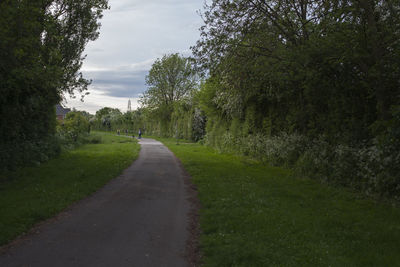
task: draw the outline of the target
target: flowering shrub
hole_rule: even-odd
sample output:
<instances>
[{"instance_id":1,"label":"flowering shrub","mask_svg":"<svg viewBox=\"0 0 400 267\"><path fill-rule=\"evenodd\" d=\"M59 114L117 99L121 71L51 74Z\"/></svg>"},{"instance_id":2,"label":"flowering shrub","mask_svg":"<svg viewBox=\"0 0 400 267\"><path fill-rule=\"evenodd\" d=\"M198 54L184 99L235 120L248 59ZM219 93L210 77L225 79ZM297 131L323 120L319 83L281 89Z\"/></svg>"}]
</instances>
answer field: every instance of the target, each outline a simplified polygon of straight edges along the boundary
<instances>
[{"instance_id":1,"label":"flowering shrub","mask_svg":"<svg viewBox=\"0 0 400 267\"><path fill-rule=\"evenodd\" d=\"M400 199L400 180L399 176L400 154L394 152L386 146L374 144L355 147L341 144L335 145L329 144L323 137L313 140L309 140L305 137L297 134L289 134L283 133L277 136L270 137L260 134L236 137L228 131L222 133L221 127L215 126L213 130L208 132L205 138L205 144L215 147L218 151L245 155L268 163L272 165L293 168L297 175L311 177L325 182L348 187L361 191L369 195L373 194Z\"/></svg>"}]
</instances>

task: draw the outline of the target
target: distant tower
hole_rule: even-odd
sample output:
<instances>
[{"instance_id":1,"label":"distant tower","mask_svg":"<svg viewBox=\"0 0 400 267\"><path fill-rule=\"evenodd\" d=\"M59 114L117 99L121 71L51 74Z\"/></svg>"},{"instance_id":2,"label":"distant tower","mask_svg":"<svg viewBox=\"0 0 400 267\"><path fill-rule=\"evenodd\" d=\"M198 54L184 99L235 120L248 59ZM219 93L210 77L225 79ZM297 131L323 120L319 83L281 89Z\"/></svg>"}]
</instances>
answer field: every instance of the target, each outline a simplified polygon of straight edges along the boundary
<instances>
[{"instance_id":1,"label":"distant tower","mask_svg":"<svg viewBox=\"0 0 400 267\"><path fill-rule=\"evenodd\" d=\"M130 112L131 110L131 101L129 98L127 111Z\"/></svg>"}]
</instances>

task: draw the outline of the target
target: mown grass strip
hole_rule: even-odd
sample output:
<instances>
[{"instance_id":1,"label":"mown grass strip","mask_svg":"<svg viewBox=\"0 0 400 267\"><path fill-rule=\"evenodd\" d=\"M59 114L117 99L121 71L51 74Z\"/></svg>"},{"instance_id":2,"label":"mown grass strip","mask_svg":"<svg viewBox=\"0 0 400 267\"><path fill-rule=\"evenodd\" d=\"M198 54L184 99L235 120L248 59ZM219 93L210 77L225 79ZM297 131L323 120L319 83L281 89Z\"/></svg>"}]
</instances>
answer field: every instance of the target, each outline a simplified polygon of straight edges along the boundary
<instances>
[{"instance_id":1,"label":"mown grass strip","mask_svg":"<svg viewBox=\"0 0 400 267\"><path fill-rule=\"evenodd\" d=\"M202 232L200 240L204 266L400 266L400 209L383 203L377 203L341 188L335 188L323 185L313 180L293 178L288 170L266 166L246 158L217 153L210 148L196 144L176 144L176 140L160 139L179 158L197 186L202 207L200 213L200 225Z\"/></svg>"},{"instance_id":2,"label":"mown grass strip","mask_svg":"<svg viewBox=\"0 0 400 267\"><path fill-rule=\"evenodd\" d=\"M90 144L82 146L74 150L62 153L59 157L37 167L30 167L21 169L9 175L14 176L0 183L0 245L3 245L30 228L37 222L53 216L78 200L96 191L111 179L117 176L137 158L140 148L136 140L97 132L91 135L101 136L101 144Z\"/></svg>"}]
</instances>

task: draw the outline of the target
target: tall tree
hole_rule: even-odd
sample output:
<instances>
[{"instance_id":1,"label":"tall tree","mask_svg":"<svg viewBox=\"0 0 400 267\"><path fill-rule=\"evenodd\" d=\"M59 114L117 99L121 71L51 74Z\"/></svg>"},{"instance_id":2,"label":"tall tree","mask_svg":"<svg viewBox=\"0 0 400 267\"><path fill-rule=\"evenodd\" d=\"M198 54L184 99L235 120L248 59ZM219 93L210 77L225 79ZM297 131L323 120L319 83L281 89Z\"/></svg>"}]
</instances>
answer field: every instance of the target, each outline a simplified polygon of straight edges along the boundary
<instances>
[{"instance_id":1,"label":"tall tree","mask_svg":"<svg viewBox=\"0 0 400 267\"><path fill-rule=\"evenodd\" d=\"M141 102L146 106L151 107L170 106L175 102L189 96L191 91L197 86L197 76L189 59L181 56L178 54L171 54L169 55L164 55L161 59L157 59L153 64L146 78L146 83L148 87L141 99Z\"/></svg>"},{"instance_id":2,"label":"tall tree","mask_svg":"<svg viewBox=\"0 0 400 267\"><path fill-rule=\"evenodd\" d=\"M164 135L168 135L168 132L172 131L170 123L171 121L171 115L177 103L188 99L196 88L198 80L197 76L191 61L187 58L183 57L178 54L171 54L169 55L164 55L161 59L157 59L153 64L146 78L147 89L140 100L143 106L147 108L151 112L150 117L156 118L160 125L160 134Z\"/></svg>"}]
</instances>

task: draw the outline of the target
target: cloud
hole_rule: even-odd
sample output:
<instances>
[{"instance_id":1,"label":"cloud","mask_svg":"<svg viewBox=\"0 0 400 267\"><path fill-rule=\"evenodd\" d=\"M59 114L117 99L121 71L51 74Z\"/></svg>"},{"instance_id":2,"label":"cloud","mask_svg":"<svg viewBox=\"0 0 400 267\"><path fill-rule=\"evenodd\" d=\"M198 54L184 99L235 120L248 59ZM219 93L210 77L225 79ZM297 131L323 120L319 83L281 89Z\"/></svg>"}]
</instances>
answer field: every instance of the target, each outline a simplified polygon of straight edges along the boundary
<instances>
[{"instance_id":1,"label":"cloud","mask_svg":"<svg viewBox=\"0 0 400 267\"><path fill-rule=\"evenodd\" d=\"M105 96L102 91L100 91L93 89L90 94L84 97L84 103L78 99L71 99L67 97L66 101L64 101L64 105L68 107L74 107L79 110L85 110L92 114L96 114L96 111L104 107L118 108L123 112L127 112L128 101L131 100L132 109L135 109L139 107L138 102L139 98L116 97L110 96Z\"/></svg>"},{"instance_id":2,"label":"cloud","mask_svg":"<svg viewBox=\"0 0 400 267\"><path fill-rule=\"evenodd\" d=\"M101 91L105 96L126 97L137 97L146 90L145 78L154 60L153 59L135 63L129 65L112 68L87 68L82 71L85 77L92 80L91 88Z\"/></svg>"}]
</instances>

